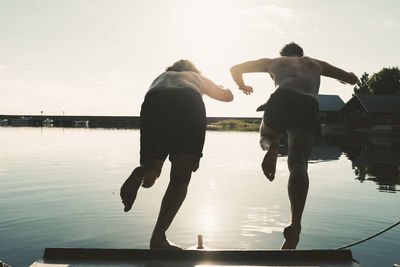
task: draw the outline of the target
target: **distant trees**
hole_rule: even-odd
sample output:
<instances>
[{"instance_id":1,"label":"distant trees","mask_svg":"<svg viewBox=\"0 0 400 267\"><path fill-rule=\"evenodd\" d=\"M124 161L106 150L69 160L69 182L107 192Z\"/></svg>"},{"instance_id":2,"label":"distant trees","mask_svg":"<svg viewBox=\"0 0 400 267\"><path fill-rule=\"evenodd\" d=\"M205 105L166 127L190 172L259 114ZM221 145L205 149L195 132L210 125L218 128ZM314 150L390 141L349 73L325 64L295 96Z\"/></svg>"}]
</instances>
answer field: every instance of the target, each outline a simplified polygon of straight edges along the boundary
<instances>
[{"instance_id":1,"label":"distant trees","mask_svg":"<svg viewBox=\"0 0 400 267\"><path fill-rule=\"evenodd\" d=\"M400 93L400 71L398 67L394 67L392 68L384 68L379 72L374 74L371 78L369 83L370 85L371 90L376 94L395 94Z\"/></svg>"},{"instance_id":2,"label":"distant trees","mask_svg":"<svg viewBox=\"0 0 400 267\"><path fill-rule=\"evenodd\" d=\"M370 94L370 88L368 83L369 81L369 74L365 72L364 72L361 77L360 77L358 82L356 84L354 88L354 93L358 94L359 93L366 94Z\"/></svg>"},{"instance_id":3,"label":"distant trees","mask_svg":"<svg viewBox=\"0 0 400 267\"><path fill-rule=\"evenodd\" d=\"M380 94L387 95L396 94L400 94L400 71L399 67L393 67L391 68L384 68L377 73L374 73L369 79L369 74L365 72L362 75L354 88L354 93L356 94L360 93L369 94Z\"/></svg>"}]
</instances>

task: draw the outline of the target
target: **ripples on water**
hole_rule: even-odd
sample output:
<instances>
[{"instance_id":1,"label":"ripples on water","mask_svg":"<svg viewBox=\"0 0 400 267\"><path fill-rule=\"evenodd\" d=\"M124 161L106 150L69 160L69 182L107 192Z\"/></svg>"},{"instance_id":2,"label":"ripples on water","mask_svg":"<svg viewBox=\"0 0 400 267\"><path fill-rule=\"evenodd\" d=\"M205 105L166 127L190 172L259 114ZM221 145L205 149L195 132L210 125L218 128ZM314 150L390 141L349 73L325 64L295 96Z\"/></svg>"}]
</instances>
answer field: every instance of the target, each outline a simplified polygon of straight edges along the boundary
<instances>
[{"instance_id":1,"label":"ripples on water","mask_svg":"<svg viewBox=\"0 0 400 267\"><path fill-rule=\"evenodd\" d=\"M14 266L25 266L40 258L45 247L147 248L162 197L167 185L170 163L166 163L159 181L150 189L141 189L132 211L128 213L123 213L119 195L120 186L139 161L139 130L122 130L0 127L0 211L0 259ZM205 245L210 248L263 249L278 249L282 242L282 230L289 220L289 206L286 188L288 173L286 163L286 146L282 146L278 162L276 180L271 183L263 176L260 165L264 153L258 148L258 133L224 132L208 132L200 169L193 175L187 198L168 232L170 240L187 248L196 243L198 234L203 234ZM365 136L324 138L314 150L309 166L310 188L303 221L303 231L298 249L330 249L364 238L400 220L399 191L399 176L400 152L397 140L384 138L372 139ZM352 248L354 257L365 266L389 266L400 262L400 228L394 228L377 238Z\"/></svg>"}]
</instances>

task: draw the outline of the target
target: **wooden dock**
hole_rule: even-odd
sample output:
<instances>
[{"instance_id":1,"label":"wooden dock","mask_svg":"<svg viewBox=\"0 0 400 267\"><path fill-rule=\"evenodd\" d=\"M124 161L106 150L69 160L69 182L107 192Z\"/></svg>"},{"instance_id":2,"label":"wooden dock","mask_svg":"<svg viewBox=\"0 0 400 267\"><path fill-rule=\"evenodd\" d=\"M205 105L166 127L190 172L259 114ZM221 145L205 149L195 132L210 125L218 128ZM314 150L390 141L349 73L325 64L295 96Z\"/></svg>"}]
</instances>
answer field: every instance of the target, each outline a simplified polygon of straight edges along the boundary
<instances>
[{"instance_id":1,"label":"wooden dock","mask_svg":"<svg viewBox=\"0 0 400 267\"><path fill-rule=\"evenodd\" d=\"M56 267L111 266L120 266L143 267L147 266L168 267L214 267L218 266L233 267L246 267L300 266L317 267L315 266L328 267L357 267L361 266L358 262L353 259L352 254L350 250L185 250L181 251L163 250L129 249L63 248L46 248L42 259L32 264L31 267Z\"/></svg>"}]
</instances>

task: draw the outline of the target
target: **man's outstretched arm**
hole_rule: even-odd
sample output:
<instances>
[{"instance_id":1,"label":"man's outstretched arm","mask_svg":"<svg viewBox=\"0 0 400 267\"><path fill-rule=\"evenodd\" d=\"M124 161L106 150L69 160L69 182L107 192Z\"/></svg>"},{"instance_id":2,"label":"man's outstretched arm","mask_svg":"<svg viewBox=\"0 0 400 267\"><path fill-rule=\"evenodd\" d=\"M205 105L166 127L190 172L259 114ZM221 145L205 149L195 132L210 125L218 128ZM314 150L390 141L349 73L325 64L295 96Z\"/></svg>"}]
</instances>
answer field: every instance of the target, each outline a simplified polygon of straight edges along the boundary
<instances>
[{"instance_id":1,"label":"man's outstretched arm","mask_svg":"<svg viewBox=\"0 0 400 267\"><path fill-rule=\"evenodd\" d=\"M322 75L336 79L344 83L350 84L353 85L357 83L358 79L358 77L352 72L347 72L330 64L323 61L318 61L322 67Z\"/></svg>"},{"instance_id":2,"label":"man's outstretched arm","mask_svg":"<svg viewBox=\"0 0 400 267\"><path fill-rule=\"evenodd\" d=\"M263 58L265 59L261 59L254 61L250 61L243 63L235 65L229 69L231 73L233 79L238 86L240 90L242 90L244 93L249 94L253 92L252 88L250 86L246 86L243 80L243 74L245 73L262 72L268 72L268 71L267 67L270 60L271 59Z\"/></svg>"},{"instance_id":3,"label":"man's outstretched arm","mask_svg":"<svg viewBox=\"0 0 400 267\"><path fill-rule=\"evenodd\" d=\"M203 83L201 88L204 93L210 97L220 101L227 102L228 102L232 101L234 97L231 91L232 90L227 89L220 85L217 85L206 77L202 76L203 80Z\"/></svg>"}]
</instances>

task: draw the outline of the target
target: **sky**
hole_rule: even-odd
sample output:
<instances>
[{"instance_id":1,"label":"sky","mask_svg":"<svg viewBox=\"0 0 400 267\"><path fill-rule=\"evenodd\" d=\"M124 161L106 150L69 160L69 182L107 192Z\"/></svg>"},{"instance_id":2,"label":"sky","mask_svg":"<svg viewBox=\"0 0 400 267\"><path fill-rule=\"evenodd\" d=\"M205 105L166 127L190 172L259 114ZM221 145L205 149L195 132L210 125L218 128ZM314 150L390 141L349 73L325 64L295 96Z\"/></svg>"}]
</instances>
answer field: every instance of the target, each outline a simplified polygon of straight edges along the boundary
<instances>
[{"instance_id":1,"label":"sky","mask_svg":"<svg viewBox=\"0 0 400 267\"><path fill-rule=\"evenodd\" d=\"M145 93L152 81L170 65L182 58L191 60L202 71L203 75L233 91L235 99L229 103L219 102L204 95L208 116L262 116L254 110L266 101L275 88L270 77L264 73L245 74L245 83L254 87L254 94L246 97L231 79L229 68L236 64L265 57L272 58L279 56L279 51L284 44L294 41L303 47L305 55L322 60L360 76L363 72L374 73L385 67L400 66L400 0L373 1L369 0L337 0L333 1L311 0L283 0L277 1L259 0L56 0L0 0L0 114L63 115L107 115L138 116ZM322 78L320 93L338 95L345 101L350 100L354 86L347 86L328 78Z\"/></svg>"}]
</instances>

